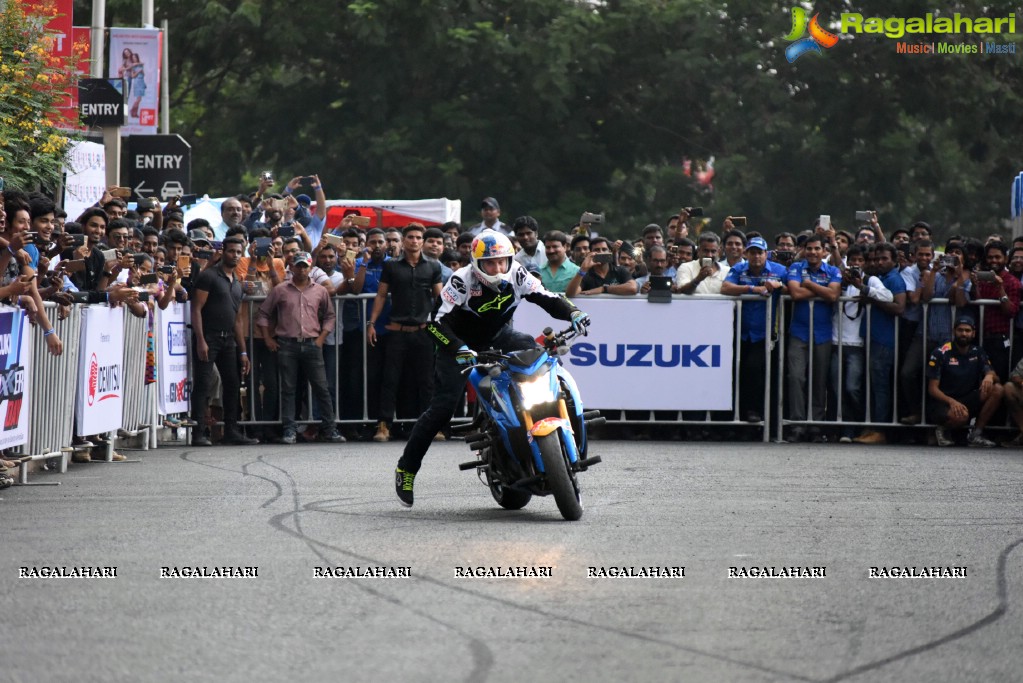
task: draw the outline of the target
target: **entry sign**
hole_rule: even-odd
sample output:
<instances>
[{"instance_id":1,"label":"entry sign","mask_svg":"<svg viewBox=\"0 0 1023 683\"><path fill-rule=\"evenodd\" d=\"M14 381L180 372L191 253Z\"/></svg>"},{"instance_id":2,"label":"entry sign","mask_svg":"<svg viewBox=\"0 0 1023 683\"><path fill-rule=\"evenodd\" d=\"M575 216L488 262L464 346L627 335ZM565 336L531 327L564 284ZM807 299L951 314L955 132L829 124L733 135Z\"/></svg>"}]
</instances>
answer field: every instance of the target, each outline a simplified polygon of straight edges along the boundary
<instances>
[{"instance_id":1,"label":"entry sign","mask_svg":"<svg viewBox=\"0 0 1023 683\"><path fill-rule=\"evenodd\" d=\"M79 80L79 106L81 118L85 125L90 127L123 126L125 116L125 102L120 79L84 78Z\"/></svg>"},{"instance_id":2,"label":"entry sign","mask_svg":"<svg viewBox=\"0 0 1023 683\"><path fill-rule=\"evenodd\" d=\"M167 135L128 135L129 163L129 184L132 189L132 197L135 202L144 198L156 197L165 202L172 197L190 192L191 147L179 134Z\"/></svg>"}]
</instances>

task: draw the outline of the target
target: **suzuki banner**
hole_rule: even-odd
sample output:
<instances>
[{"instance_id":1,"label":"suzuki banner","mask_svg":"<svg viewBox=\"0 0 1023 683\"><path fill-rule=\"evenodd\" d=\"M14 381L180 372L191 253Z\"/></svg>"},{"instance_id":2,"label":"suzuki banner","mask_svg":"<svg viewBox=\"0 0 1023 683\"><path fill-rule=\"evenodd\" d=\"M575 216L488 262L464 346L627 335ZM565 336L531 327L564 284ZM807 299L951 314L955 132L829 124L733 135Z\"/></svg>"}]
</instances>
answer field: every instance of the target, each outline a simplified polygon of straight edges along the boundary
<instances>
[{"instance_id":1,"label":"suzuki banner","mask_svg":"<svg viewBox=\"0 0 1023 683\"><path fill-rule=\"evenodd\" d=\"M112 309L104 305L97 306L92 305L82 308L82 328L79 359L79 371L76 401L77 435L82 436L99 434L119 429L122 425L124 390L122 384L124 376L123 360L124 350L124 309L120 307Z\"/></svg>"},{"instance_id":2,"label":"suzuki banner","mask_svg":"<svg viewBox=\"0 0 1023 683\"><path fill-rule=\"evenodd\" d=\"M728 410L732 408L733 323L734 305L733 300L676 300L669 304L649 303L642 297L612 299L579 297L572 301L591 316L589 336L573 339L570 353L562 358L578 385L586 407L646 410ZM546 326L558 331L569 327L567 322L553 319L538 306L522 300L514 314L514 328L536 338Z\"/></svg>"},{"instance_id":3,"label":"suzuki banner","mask_svg":"<svg viewBox=\"0 0 1023 683\"><path fill-rule=\"evenodd\" d=\"M155 332L158 349L158 362L157 379L159 387L159 414L164 415L189 412L190 382L188 375L188 351L190 343L190 332L187 326L189 319L189 305L174 301L164 310L157 309Z\"/></svg>"},{"instance_id":4,"label":"suzuki banner","mask_svg":"<svg viewBox=\"0 0 1023 683\"><path fill-rule=\"evenodd\" d=\"M3 428L0 432L0 448L8 448L24 444L28 441L29 419L29 386L27 380L30 369L30 359L32 346L28 338L29 330L27 317L22 310L5 307L0 307L0 415L3 419Z\"/></svg>"}]
</instances>

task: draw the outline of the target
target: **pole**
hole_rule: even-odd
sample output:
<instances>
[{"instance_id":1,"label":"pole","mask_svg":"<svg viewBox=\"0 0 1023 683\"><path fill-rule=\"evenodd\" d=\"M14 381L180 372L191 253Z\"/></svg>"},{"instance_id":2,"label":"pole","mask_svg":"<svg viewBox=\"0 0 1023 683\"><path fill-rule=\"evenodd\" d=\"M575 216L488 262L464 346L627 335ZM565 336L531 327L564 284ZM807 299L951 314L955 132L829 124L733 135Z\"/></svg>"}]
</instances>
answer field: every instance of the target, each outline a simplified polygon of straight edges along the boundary
<instances>
[{"instance_id":1,"label":"pole","mask_svg":"<svg viewBox=\"0 0 1023 683\"><path fill-rule=\"evenodd\" d=\"M148 28L155 27L154 20L154 0L142 0L141 23L144 28Z\"/></svg>"},{"instance_id":2,"label":"pole","mask_svg":"<svg viewBox=\"0 0 1023 683\"><path fill-rule=\"evenodd\" d=\"M160 128L162 134L170 134L169 115L169 46L168 21L166 18L161 21L162 37L162 48L161 91L161 121Z\"/></svg>"},{"instance_id":3,"label":"pole","mask_svg":"<svg viewBox=\"0 0 1023 683\"><path fill-rule=\"evenodd\" d=\"M91 53L90 76L94 78L103 78L105 49L105 0L93 0L93 6L91 32ZM108 126L103 129L103 138L105 151L106 181L108 186L120 185L120 167L121 145L119 126Z\"/></svg>"}]
</instances>

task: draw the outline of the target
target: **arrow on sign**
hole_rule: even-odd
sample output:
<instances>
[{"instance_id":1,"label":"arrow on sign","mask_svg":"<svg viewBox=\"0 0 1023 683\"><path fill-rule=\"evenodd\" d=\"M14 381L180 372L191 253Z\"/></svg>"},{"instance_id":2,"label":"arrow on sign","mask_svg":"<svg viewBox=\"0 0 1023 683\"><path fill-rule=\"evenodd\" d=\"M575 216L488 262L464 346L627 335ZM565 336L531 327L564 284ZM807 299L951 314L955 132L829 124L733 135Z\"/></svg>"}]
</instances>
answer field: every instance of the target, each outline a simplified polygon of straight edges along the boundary
<instances>
[{"instance_id":1,"label":"arrow on sign","mask_svg":"<svg viewBox=\"0 0 1023 683\"><path fill-rule=\"evenodd\" d=\"M134 189L135 194L140 197L146 197L151 195L155 191L149 188L145 188L145 181L141 181Z\"/></svg>"}]
</instances>

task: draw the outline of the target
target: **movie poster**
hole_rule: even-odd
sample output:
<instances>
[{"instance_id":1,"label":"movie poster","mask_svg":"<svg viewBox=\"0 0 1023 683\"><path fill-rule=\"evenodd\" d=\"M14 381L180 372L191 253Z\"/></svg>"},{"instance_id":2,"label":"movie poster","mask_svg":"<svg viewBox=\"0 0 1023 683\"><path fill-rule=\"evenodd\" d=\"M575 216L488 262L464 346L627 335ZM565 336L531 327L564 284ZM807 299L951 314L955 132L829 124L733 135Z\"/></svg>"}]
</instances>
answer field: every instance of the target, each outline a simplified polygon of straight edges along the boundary
<instances>
[{"instance_id":1,"label":"movie poster","mask_svg":"<svg viewBox=\"0 0 1023 683\"><path fill-rule=\"evenodd\" d=\"M160 58L162 50L162 33L159 29L110 28L110 37L109 77L122 79L126 100L126 110L125 125L121 127L121 135L157 135L160 81Z\"/></svg>"}]
</instances>

